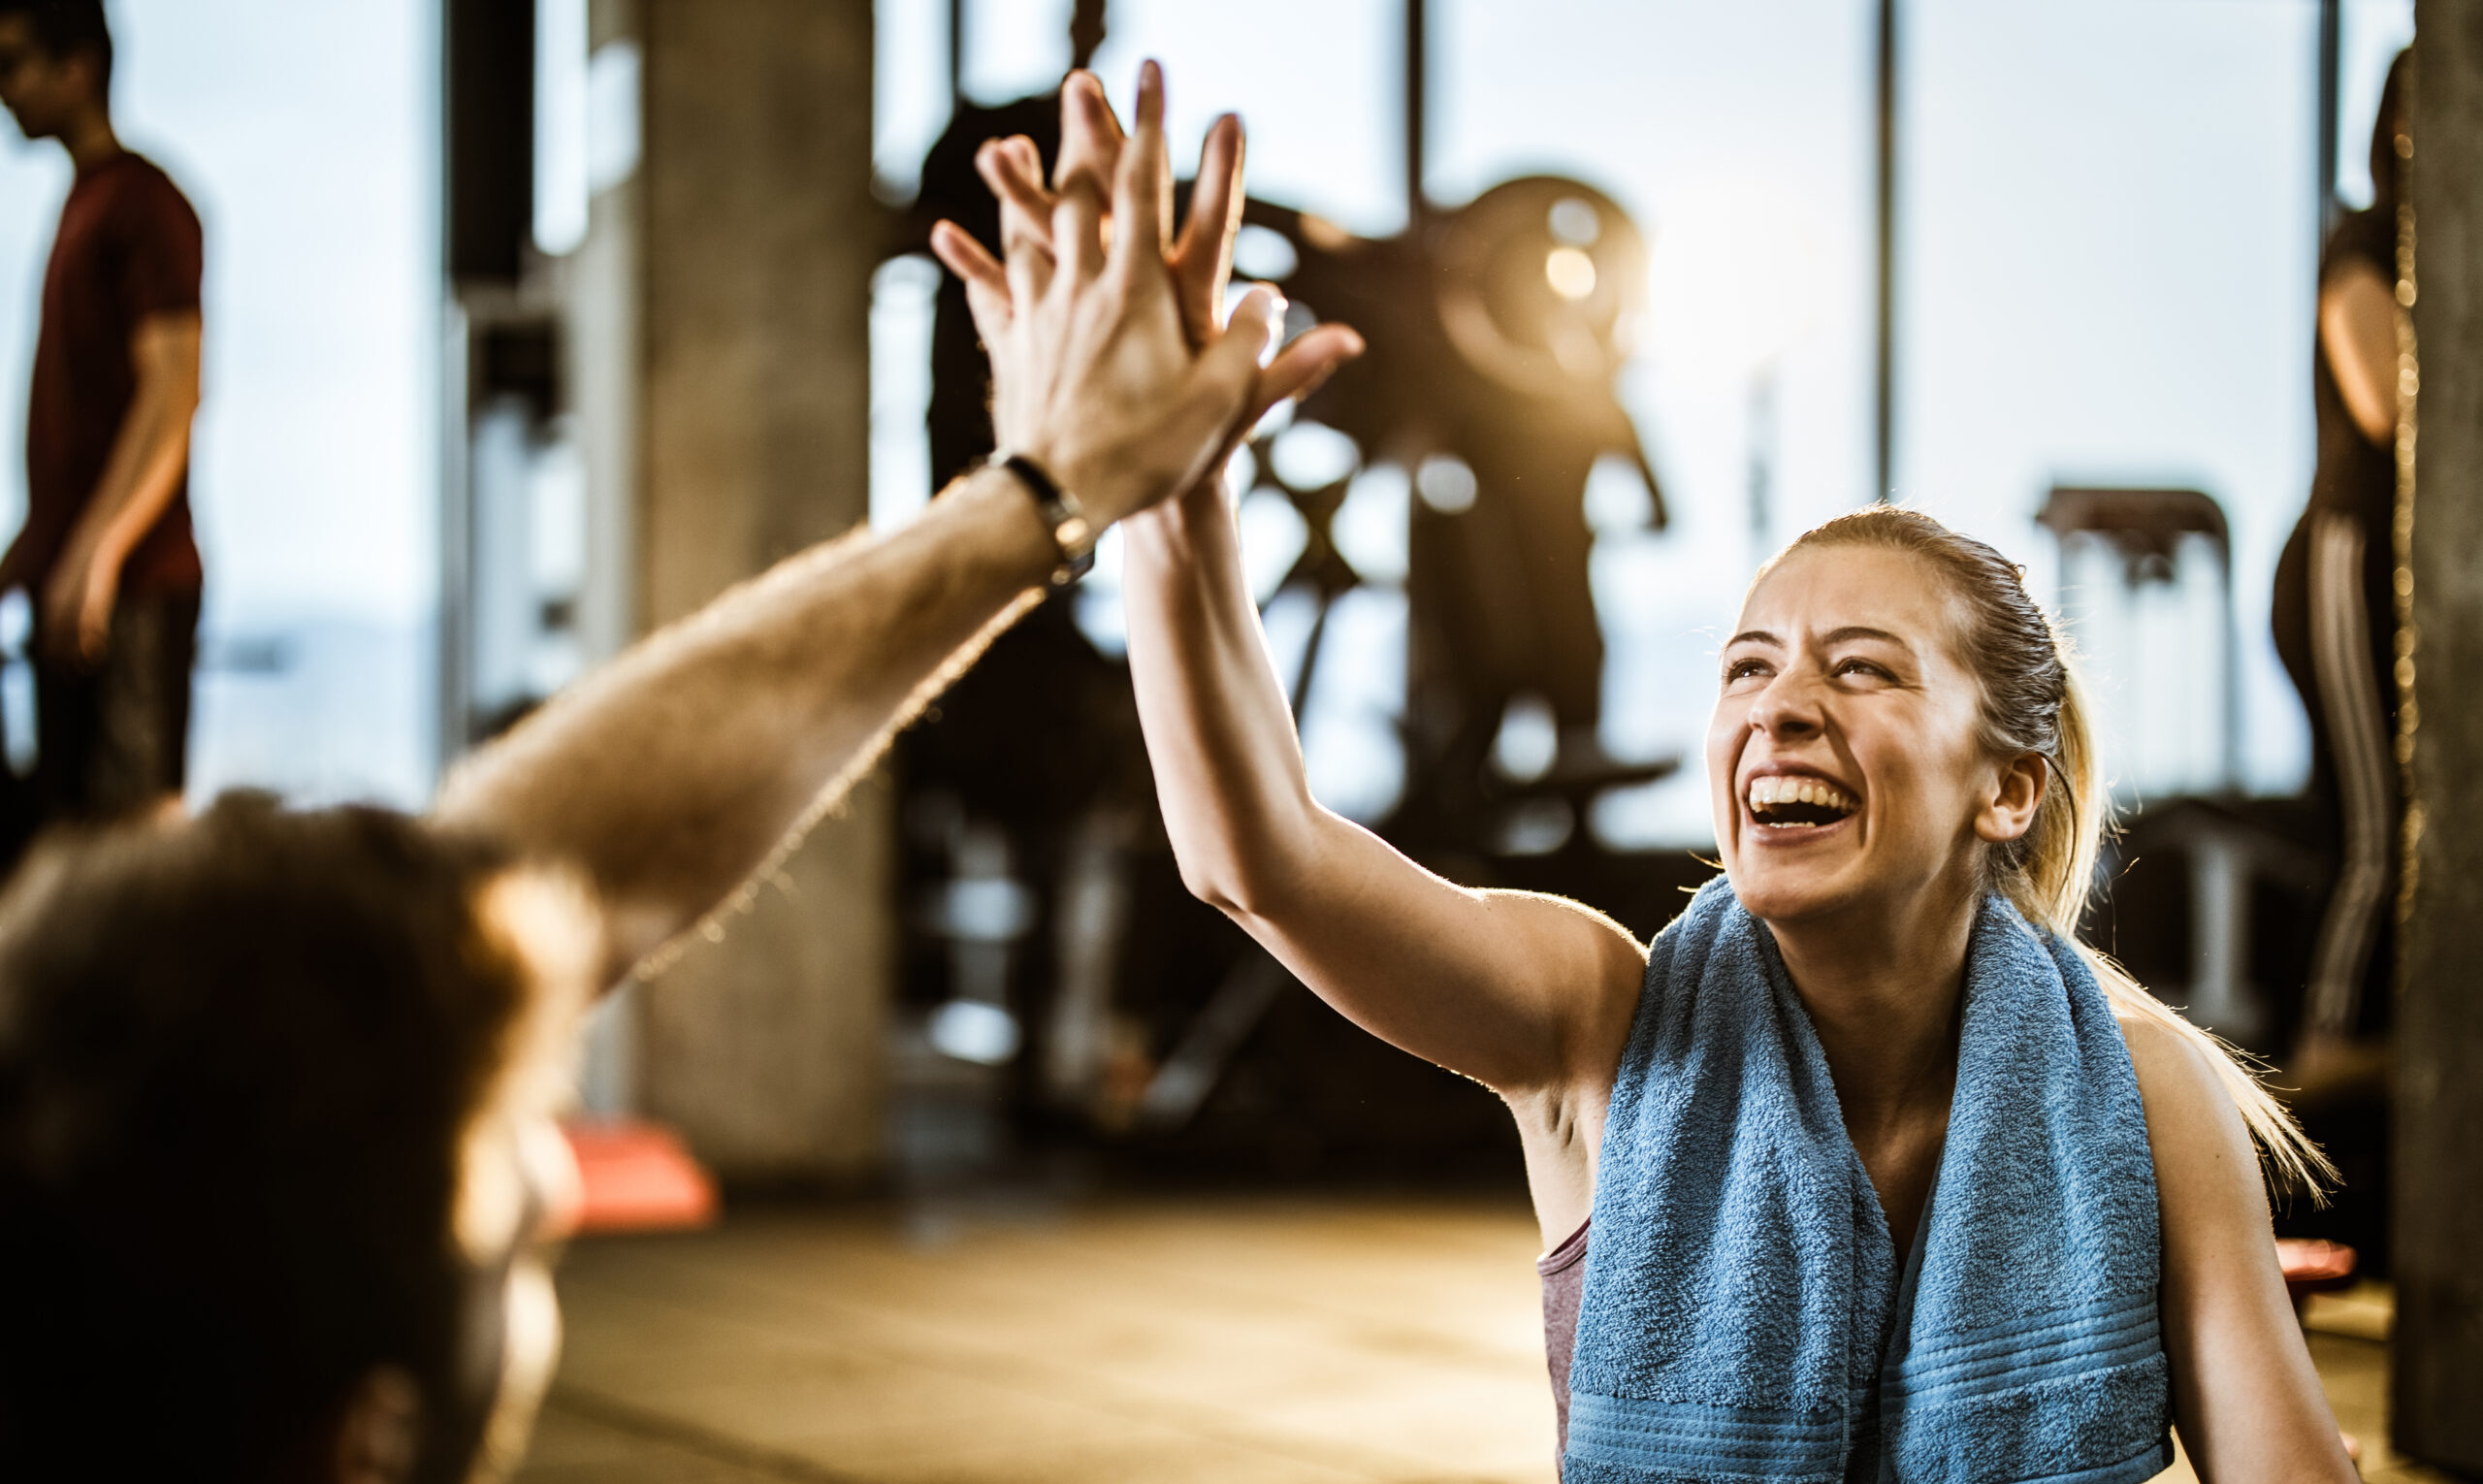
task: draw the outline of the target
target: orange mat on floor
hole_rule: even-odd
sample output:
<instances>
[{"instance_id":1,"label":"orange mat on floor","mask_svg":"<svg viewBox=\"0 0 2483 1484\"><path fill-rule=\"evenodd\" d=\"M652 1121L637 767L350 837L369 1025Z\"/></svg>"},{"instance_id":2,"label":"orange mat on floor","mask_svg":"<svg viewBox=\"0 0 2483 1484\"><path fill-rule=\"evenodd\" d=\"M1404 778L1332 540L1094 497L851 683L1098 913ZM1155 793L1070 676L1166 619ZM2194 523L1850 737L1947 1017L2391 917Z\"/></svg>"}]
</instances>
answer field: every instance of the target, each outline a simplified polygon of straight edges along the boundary
<instances>
[{"instance_id":1,"label":"orange mat on floor","mask_svg":"<svg viewBox=\"0 0 2483 1484\"><path fill-rule=\"evenodd\" d=\"M2353 1284L2359 1256L2353 1247L2327 1241L2307 1239L2279 1239L2276 1243L2280 1262L2290 1295L2298 1305L2310 1293L2334 1291Z\"/></svg>"},{"instance_id":2,"label":"orange mat on floor","mask_svg":"<svg viewBox=\"0 0 2483 1484\"><path fill-rule=\"evenodd\" d=\"M714 1224L720 1210L715 1182L671 1130L661 1125L627 1119L597 1119L564 1123L563 1130L578 1170L579 1200L570 1230L573 1235L694 1229Z\"/></svg>"}]
</instances>

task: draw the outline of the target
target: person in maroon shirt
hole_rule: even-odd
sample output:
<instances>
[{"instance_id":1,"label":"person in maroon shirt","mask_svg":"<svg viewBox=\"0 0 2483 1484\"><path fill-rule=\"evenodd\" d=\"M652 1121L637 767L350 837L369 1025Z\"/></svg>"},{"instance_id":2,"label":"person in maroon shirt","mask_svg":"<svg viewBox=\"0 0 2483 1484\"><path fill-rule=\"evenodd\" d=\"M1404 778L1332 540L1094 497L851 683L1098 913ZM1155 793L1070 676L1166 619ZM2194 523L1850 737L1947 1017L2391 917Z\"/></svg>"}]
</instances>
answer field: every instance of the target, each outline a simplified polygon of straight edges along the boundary
<instances>
[{"instance_id":1,"label":"person in maroon shirt","mask_svg":"<svg viewBox=\"0 0 2483 1484\"><path fill-rule=\"evenodd\" d=\"M101 0L0 0L0 97L28 140L57 140L76 167L45 278L27 426L27 514L0 567L0 592L24 588L34 600L38 726L37 805L44 820L108 818L156 806L181 790L202 573L186 495L189 438L200 389L202 230L190 204L155 165L120 146L108 107L113 49Z\"/></svg>"}]
</instances>

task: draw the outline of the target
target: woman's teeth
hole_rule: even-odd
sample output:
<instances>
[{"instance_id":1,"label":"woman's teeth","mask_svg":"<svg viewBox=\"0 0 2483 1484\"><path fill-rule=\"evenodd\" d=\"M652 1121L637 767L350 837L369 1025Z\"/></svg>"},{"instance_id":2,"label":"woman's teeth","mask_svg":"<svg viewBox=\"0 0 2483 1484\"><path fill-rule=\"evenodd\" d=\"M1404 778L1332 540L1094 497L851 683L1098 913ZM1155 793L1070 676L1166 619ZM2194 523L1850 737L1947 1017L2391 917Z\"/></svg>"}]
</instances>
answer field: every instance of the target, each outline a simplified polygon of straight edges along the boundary
<instances>
[{"instance_id":1,"label":"woman's teeth","mask_svg":"<svg viewBox=\"0 0 2483 1484\"><path fill-rule=\"evenodd\" d=\"M1774 774L1752 780L1745 799L1752 814L1758 823L1774 825L1818 825L1830 823L1854 812L1858 802L1841 789L1821 779Z\"/></svg>"}]
</instances>

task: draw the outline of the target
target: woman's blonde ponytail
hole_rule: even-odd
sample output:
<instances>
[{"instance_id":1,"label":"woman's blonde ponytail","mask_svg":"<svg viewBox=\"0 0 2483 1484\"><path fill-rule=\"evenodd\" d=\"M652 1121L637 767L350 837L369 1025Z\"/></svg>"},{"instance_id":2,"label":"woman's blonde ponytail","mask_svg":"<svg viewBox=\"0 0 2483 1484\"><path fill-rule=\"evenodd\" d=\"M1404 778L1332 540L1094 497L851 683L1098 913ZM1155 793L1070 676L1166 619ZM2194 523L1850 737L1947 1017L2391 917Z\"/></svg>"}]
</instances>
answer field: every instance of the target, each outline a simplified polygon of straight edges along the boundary
<instances>
[{"instance_id":1,"label":"woman's blonde ponytail","mask_svg":"<svg viewBox=\"0 0 2483 1484\"><path fill-rule=\"evenodd\" d=\"M2273 1182L2281 1191L2301 1193L2319 1203L2338 1178L2336 1168L2263 1083L2239 1051L2149 992L2110 957L2078 936L2112 808L2089 719L2085 687L2075 659L2063 645L2064 685L2060 708L2057 790L2048 791L2021 888L2001 885L2023 915L2073 945L2090 967L2113 1011L2125 1018L2150 1020L2188 1040L2205 1058L2248 1127ZM2066 797L2057 818L2048 794L2054 790Z\"/></svg>"}]
</instances>

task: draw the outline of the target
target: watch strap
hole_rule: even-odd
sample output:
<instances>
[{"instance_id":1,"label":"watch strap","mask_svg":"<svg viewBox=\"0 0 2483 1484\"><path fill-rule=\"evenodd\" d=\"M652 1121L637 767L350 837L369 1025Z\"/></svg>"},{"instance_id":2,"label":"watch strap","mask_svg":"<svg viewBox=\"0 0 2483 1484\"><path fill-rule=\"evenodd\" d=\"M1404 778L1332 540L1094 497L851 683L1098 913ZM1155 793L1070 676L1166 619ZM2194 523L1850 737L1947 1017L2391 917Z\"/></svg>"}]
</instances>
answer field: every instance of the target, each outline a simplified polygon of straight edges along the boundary
<instances>
[{"instance_id":1,"label":"watch strap","mask_svg":"<svg viewBox=\"0 0 2483 1484\"><path fill-rule=\"evenodd\" d=\"M1053 586L1067 586L1087 573L1092 568L1098 532L1074 495L1063 489L1040 464L1024 454L1006 450L995 453L988 463L1014 476L1033 499L1062 559L1049 578Z\"/></svg>"}]
</instances>

